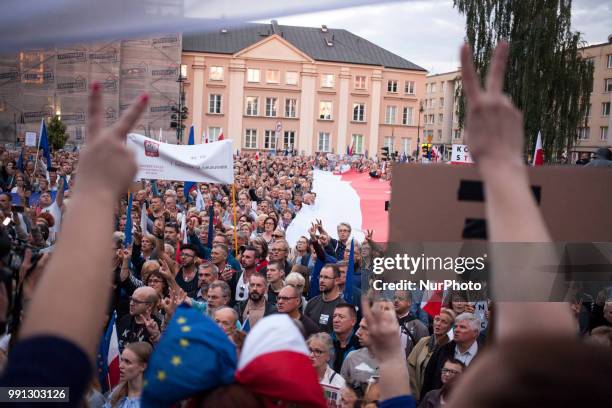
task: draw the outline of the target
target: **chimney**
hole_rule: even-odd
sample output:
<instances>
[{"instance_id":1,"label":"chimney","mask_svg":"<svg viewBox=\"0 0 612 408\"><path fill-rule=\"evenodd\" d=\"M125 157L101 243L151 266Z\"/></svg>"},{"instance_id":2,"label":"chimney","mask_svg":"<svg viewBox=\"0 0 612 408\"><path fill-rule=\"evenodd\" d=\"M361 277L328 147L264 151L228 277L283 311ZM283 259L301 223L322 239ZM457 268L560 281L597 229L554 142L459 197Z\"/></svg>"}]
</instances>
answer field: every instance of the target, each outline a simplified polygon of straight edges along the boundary
<instances>
[{"instance_id":1,"label":"chimney","mask_svg":"<svg viewBox=\"0 0 612 408\"><path fill-rule=\"evenodd\" d=\"M611 43L612 43L612 35L611 33L608 37L608 42Z\"/></svg>"},{"instance_id":2,"label":"chimney","mask_svg":"<svg viewBox=\"0 0 612 408\"><path fill-rule=\"evenodd\" d=\"M273 34L277 34L280 35L280 31L278 27L278 23L277 20L271 20L272 32Z\"/></svg>"}]
</instances>

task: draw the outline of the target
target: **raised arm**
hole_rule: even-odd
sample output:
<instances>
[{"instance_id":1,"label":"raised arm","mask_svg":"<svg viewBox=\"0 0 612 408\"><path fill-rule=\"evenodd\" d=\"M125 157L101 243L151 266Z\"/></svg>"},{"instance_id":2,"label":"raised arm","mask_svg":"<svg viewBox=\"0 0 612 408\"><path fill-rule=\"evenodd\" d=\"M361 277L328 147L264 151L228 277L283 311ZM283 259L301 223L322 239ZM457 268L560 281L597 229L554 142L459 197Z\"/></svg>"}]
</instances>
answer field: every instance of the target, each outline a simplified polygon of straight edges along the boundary
<instances>
[{"instance_id":1,"label":"raised arm","mask_svg":"<svg viewBox=\"0 0 612 408\"><path fill-rule=\"evenodd\" d=\"M484 89L480 86L473 64L471 50L466 44L461 51L463 89L467 98L466 127L467 144L483 179L486 199L485 204L489 238L492 244L493 288L498 297L503 292L502 300L517 300L513 302L502 301L497 303L496 311L497 317L496 329L499 339L513 334L534 332L552 334L573 335L575 328L568 304L562 303L533 302L552 291L555 277L553 273L542 272L542 266L558 264L558 260L552 245L550 235L531 191L527 169L522 160L524 139L522 114L502 92L505 67L508 51L508 44L502 41L495 50ZM541 297L521 298L526 292L538 293ZM535 243L530 245L511 245L507 243Z\"/></svg>"},{"instance_id":2,"label":"raised arm","mask_svg":"<svg viewBox=\"0 0 612 408\"><path fill-rule=\"evenodd\" d=\"M78 176L69 216L65 222L62 236L57 243L55 253L42 277L23 324L21 339L43 335L49 335L70 341L85 351L89 358L93 361L111 291L112 271L111 259L109 251L112 246L113 218L114 202L128 189L137 169L133 155L126 147L124 142L128 131L133 127L142 113L148 101L148 95L142 95L112 127L103 128L104 119L102 97L99 84L94 84L89 102L88 145L79 162ZM88 225L89 234L83 232L83 225Z\"/></svg>"}]
</instances>

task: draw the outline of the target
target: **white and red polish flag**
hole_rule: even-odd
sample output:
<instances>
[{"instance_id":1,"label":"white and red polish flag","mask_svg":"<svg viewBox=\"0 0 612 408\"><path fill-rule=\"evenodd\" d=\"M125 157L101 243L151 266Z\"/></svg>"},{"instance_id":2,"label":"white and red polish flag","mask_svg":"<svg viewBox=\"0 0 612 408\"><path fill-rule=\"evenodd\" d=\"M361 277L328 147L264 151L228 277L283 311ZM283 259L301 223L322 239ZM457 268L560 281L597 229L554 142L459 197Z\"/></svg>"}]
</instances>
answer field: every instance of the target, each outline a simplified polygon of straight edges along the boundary
<instances>
[{"instance_id":1,"label":"white and red polish flag","mask_svg":"<svg viewBox=\"0 0 612 408\"><path fill-rule=\"evenodd\" d=\"M221 127L220 133L217 139L217 141L225 140L224 139L223 129Z\"/></svg>"},{"instance_id":2,"label":"white and red polish flag","mask_svg":"<svg viewBox=\"0 0 612 408\"><path fill-rule=\"evenodd\" d=\"M534 153L532 166L540 166L544 164L544 154L542 145L541 132L538 132L538 135Z\"/></svg>"},{"instance_id":3,"label":"white and red polish flag","mask_svg":"<svg viewBox=\"0 0 612 408\"><path fill-rule=\"evenodd\" d=\"M421 303L421 309L428 313L430 316L434 317L440 313L442 302L443 297L444 293L443 290L427 290L423 293L423 297Z\"/></svg>"},{"instance_id":4,"label":"white and red polish flag","mask_svg":"<svg viewBox=\"0 0 612 408\"><path fill-rule=\"evenodd\" d=\"M297 404L302 407L321 408L327 407L324 397L324 393L309 357L309 353L302 335L293 321L285 314L274 314L262 319L252 329L246 339L241 353L235 380L243 385L256 394L264 396L268 399L266 406L275 406L272 401L279 400L285 403Z\"/></svg>"}]
</instances>

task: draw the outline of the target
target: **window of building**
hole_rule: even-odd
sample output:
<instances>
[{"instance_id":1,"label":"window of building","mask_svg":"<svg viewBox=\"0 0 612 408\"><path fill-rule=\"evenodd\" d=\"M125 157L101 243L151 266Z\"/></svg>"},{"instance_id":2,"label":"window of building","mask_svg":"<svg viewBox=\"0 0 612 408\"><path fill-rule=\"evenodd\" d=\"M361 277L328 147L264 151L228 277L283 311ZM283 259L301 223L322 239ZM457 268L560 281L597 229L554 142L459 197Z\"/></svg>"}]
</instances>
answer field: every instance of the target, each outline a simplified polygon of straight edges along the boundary
<instances>
[{"instance_id":1,"label":"window of building","mask_svg":"<svg viewBox=\"0 0 612 408\"><path fill-rule=\"evenodd\" d=\"M388 124L394 124L396 123L396 119L397 107L395 106L388 106L386 107L385 118L385 123Z\"/></svg>"},{"instance_id":2,"label":"window of building","mask_svg":"<svg viewBox=\"0 0 612 408\"><path fill-rule=\"evenodd\" d=\"M257 130L255 129L246 129L245 134L245 142L244 147L253 149L257 148Z\"/></svg>"},{"instance_id":3,"label":"window of building","mask_svg":"<svg viewBox=\"0 0 612 408\"><path fill-rule=\"evenodd\" d=\"M612 92L612 78L609 78L604 80L604 92Z\"/></svg>"},{"instance_id":4,"label":"window of building","mask_svg":"<svg viewBox=\"0 0 612 408\"><path fill-rule=\"evenodd\" d=\"M445 92L446 90L446 81L442 81L441 84L441 88L442 92Z\"/></svg>"},{"instance_id":5,"label":"window of building","mask_svg":"<svg viewBox=\"0 0 612 408\"><path fill-rule=\"evenodd\" d=\"M353 106L353 121L362 122L366 121L365 120L365 104L363 103L354 103Z\"/></svg>"},{"instance_id":6,"label":"window of building","mask_svg":"<svg viewBox=\"0 0 612 408\"><path fill-rule=\"evenodd\" d=\"M222 81L224 76L224 71L223 67L215 66L213 66L209 68L209 79L213 81Z\"/></svg>"},{"instance_id":7,"label":"window of building","mask_svg":"<svg viewBox=\"0 0 612 408\"><path fill-rule=\"evenodd\" d=\"M444 98L442 97L443 98L439 98L439 107L442 108L444 107Z\"/></svg>"},{"instance_id":8,"label":"window of building","mask_svg":"<svg viewBox=\"0 0 612 408\"><path fill-rule=\"evenodd\" d=\"M607 141L608 139L608 127L606 126L600 128L600 140L603 141Z\"/></svg>"},{"instance_id":9,"label":"window of building","mask_svg":"<svg viewBox=\"0 0 612 408\"><path fill-rule=\"evenodd\" d=\"M221 128L219 127L209 127L208 130L209 141L212 142L217 141L221 133Z\"/></svg>"},{"instance_id":10,"label":"window of building","mask_svg":"<svg viewBox=\"0 0 612 408\"><path fill-rule=\"evenodd\" d=\"M430 108L434 109L436 106L436 100L432 98L431 100L430 98Z\"/></svg>"},{"instance_id":11,"label":"window of building","mask_svg":"<svg viewBox=\"0 0 612 408\"><path fill-rule=\"evenodd\" d=\"M326 152L330 151L330 133L324 132L319 132L318 137L317 150L322 152Z\"/></svg>"},{"instance_id":12,"label":"window of building","mask_svg":"<svg viewBox=\"0 0 612 408\"><path fill-rule=\"evenodd\" d=\"M443 114L438 114L438 124L442 124L443 122Z\"/></svg>"},{"instance_id":13,"label":"window of building","mask_svg":"<svg viewBox=\"0 0 612 408\"><path fill-rule=\"evenodd\" d=\"M180 74L182 78L187 79L188 75L188 68L186 64L181 64L180 69Z\"/></svg>"},{"instance_id":14,"label":"window of building","mask_svg":"<svg viewBox=\"0 0 612 408\"><path fill-rule=\"evenodd\" d=\"M292 71L287 71L285 74L285 83L288 85L298 85L298 72Z\"/></svg>"},{"instance_id":15,"label":"window of building","mask_svg":"<svg viewBox=\"0 0 612 408\"><path fill-rule=\"evenodd\" d=\"M258 102L259 98L257 97L251 96L247 96L246 99L246 109L245 114L248 116L257 116L258 114Z\"/></svg>"},{"instance_id":16,"label":"window of building","mask_svg":"<svg viewBox=\"0 0 612 408\"><path fill-rule=\"evenodd\" d=\"M455 129L453 135L453 139L455 139L456 140L461 138L461 131L459 129Z\"/></svg>"},{"instance_id":17,"label":"window of building","mask_svg":"<svg viewBox=\"0 0 612 408\"><path fill-rule=\"evenodd\" d=\"M403 110L402 124L405 125L413 125L413 107L404 107Z\"/></svg>"},{"instance_id":18,"label":"window of building","mask_svg":"<svg viewBox=\"0 0 612 408\"><path fill-rule=\"evenodd\" d=\"M442 130L437 130L437 140L441 140L442 138Z\"/></svg>"},{"instance_id":19,"label":"window of building","mask_svg":"<svg viewBox=\"0 0 612 408\"><path fill-rule=\"evenodd\" d=\"M578 139L581 140L588 140L590 136L590 128L588 127L584 127L586 128L580 128L578 132Z\"/></svg>"},{"instance_id":20,"label":"window of building","mask_svg":"<svg viewBox=\"0 0 612 408\"><path fill-rule=\"evenodd\" d=\"M388 87L387 91L391 93L397 93L398 80L389 80L388 83Z\"/></svg>"},{"instance_id":21,"label":"window of building","mask_svg":"<svg viewBox=\"0 0 612 408\"><path fill-rule=\"evenodd\" d=\"M586 115L587 117L591 117L591 111L592 105L590 102L587 106L587 110Z\"/></svg>"},{"instance_id":22,"label":"window of building","mask_svg":"<svg viewBox=\"0 0 612 408\"><path fill-rule=\"evenodd\" d=\"M430 89L431 93L435 93L436 91L436 83L434 82L435 83L431 83L431 87Z\"/></svg>"},{"instance_id":23,"label":"window of building","mask_svg":"<svg viewBox=\"0 0 612 408\"><path fill-rule=\"evenodd\" d=\"M285 117L290 118L296 118L297 114L296 112L297 104L297 100L292 98L289 98L285 99Z\"/></svg>"},{"instance_id":24,"label":"window of building","mask_svg":"<svg viewBox=\"0 0 612 408\"><path fill-rule=\"evenodd\" d=\"M427 94L431 93L431 84L426 84L426 92Z\"/></svg>"},{"instance_id":25,"label":"window of building","mask_svg":"<svg viewBox=\"0 0 612 408\"><path fill-rule=\"evenodd\" d=\"M332 102L330 101L320 101L319 112L319 119L324 120L331 120L332 118Z\"/></svg>"},{"instance_id":26,"label":"window of building","mask_svg":"<svg viewBox=\"0 0 612 408\"><path fill-rule=\"evenodd\" d=\"M276 134L275 130L265 130L264 139L264 149L269 149L267 150L275 149L276 143Z\"/></svg>"},{"instance_id":27,"label":"window of building","mask_svg":"<svg viewBox=\"0 0 612 408\"><path fill-rule=\"evenodd\" d=\"M266 100L266 110L265 115L268 117L276 117L278 113L278 98L274 97L267 97Z\"/></svg>"},{"instance_id":28,"label":"window of building","mask_svg":"<svg viewBox=\"0 0 612 408\"><path fill-rule=\"evenodd\" d=\"M612 54L608 54L607 57L607 68L612 68Z\"/></svg>"},{"instance_id":29,"label":"window of building","mask_svg":"<svg viewBox=\"0 0 612 408\"><path fill-rule=\"evenodd\" d=\"M415 82L413 81L406 81L405 84L405 94L415 95Z\"/></svg>"},{"instance_id":30,"label":"window of building","mask_svg":"<svg viewBox=\"0 0 612 408\"><path fill-rule=\"evenodd\" d=\"M248 68L247 71L247 80L248 82L259 83L260 81L260 69Z\"/></svg>"},{"instance_id":31,"label":"window of building","mask_svg":"<svg viewBox=\"0 0 612 408\"><path fill-rule=\"evenodd\" d=\"M410 148L411 144L411 138L402 138L402 146L401 144L402 153L408 156L412 155L411 154Z\"/></svg>"},{"instance_id":32,"label":"window of building","mask_svg":"<svg viewBox=\"0 0 612 408\"><path fill-rule=\"evenodd\" d=\"M280 71L278 70L266 70L266 81L267 83L278 84L280 81Z\"/></svg>"},{"instance_id":33,"label":"window of building","mask_svg":"<svg viewBox=\"0 0 612 408\"><path fill-rule=\"evenodd\" d=\"M391 153L394 152L394 137L392 136L386 136L384 139L384 145L382 146L389 148L389 152Z\"/></svg>"},{"instance_id":34,"label":"window of building","mask_svg":"<svg viewBox=\"0 0 612 408\"><path fill-rule=\"evenodd\" d=\"M295 131L285 131L283 140L284 142L284 147L288 149L293 149L296 147L295 142Z\"/></svg>"},{"instance_id":35,"label":"window of building","mask_svg":"<svg viewBox=\"0 0 612 408\"><path fill-rule=\"evenodd\" d=\"M602 116L606 117L610 115L610 109L611 103L609 102L606 102L602 103Z\"/></svg>"},{"instance_id":36,"label":"window of building","mask_svg":"<svg viewBox=\"0 0 612 408\"><path fill-rule=\"evenodd\" d=\"M210 94L209 97L209 113L217 114L221 114L222 99L222 95L218 94Z\"/></svg>"},{"instance_id":37,"label":"window of building","mask_svg":"<svg viewBox=\"0 0 612 408\"><path fill-rule=\"evenodd\" d=\"M366 76L355 76L355 89L366 89Z\"/></svg>"},{"instance_id":38,"label":"window of building","mask_svg":"<svg viewBox=\"0 0 612 408\"><path fill-rule=\"evenodd\" d=\"M333 88L334 86L334 75L332 74L322 74L321 77L321 87L326 88Z\"/></svg>"},{"instance_id":39,"label":"window of building","mask_svg":"<svg viewBox=\"0 0 612 408\"><path fill-rule=\"evenodd\" d=\"M361 134L353 134L351 139L351 146L353 150L353 154L362 154L363 152L363 135Z\"/></svg>"}]
</instances>

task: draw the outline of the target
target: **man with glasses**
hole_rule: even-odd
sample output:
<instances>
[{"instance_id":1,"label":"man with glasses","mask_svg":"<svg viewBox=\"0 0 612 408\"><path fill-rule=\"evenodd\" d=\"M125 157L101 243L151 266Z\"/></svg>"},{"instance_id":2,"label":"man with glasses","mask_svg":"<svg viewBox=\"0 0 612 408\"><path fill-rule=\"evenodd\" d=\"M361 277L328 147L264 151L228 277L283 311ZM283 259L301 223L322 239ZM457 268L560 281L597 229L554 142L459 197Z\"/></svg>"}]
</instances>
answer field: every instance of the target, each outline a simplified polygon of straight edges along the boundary
<instances>
[{"instance_id":1,"label":"man with glasses","mask_svg":"<svg viewBox=\"0 0 612 408\"><path fill-rule=\"evenodd\" d=\"M410 292L406 291L396 291L394 297L393 305L397 316L401 334L400 335L402 346L407 356L409 355L413 348L420 339L429 335L429 330L423 323L414 316L410 310L412 303L412 296Z\"/></svg>"},{"instance_id":2,"label":"man with glasses","mask_svg":"<svg viewBox=\"0 0 612 408\"><path fill-rule=\"evenodd\" d=\"M278 312L288 314L293 319L300 322L304 330L303 333L305 340L309 338L313 334L321 332L318 325L308 317L304 315L300 312L301 308L301 295L296 287L288 285L282 288L277 297L277 304Z\"/></svg>"},{"instance_id":3,"label":"man with glasses","mask_svg":"<svg viewBox=\"0 0 612 408\"><path fill-rule=\"evenodd\" d=\"M466 366L462 362L453 358L449 358L445 362L441 372L441 379L442 387L428 392L420 402L419 407L430 408L440 407L442 399L447 400L449 399L449 393L450 389L443 386L449 383L457 381L458 377L464 372Z\"/></svg>"},{"instance_id":4,"label":"man with glasses","mask_svg":"<svg viewBox=\"0 0 612 408\"><path fill-rule=\"evenodd\" d=\"M340 291L338 287L337 280L340 274L337 264L326 264L322 269L319 276L319 289L321 294L310 299L306 307L305 314L319 325L320 330L331 334L333 330L333 313L337 305L343 302Z\"/></svg>"},{"instance_id":5,"label":"man with glasses","mask_svg":"<svg viewBox=\"0 0 612 408\"><path fill-rule=\"evenodd\" d=\"M210 284L207 294L207 313L212 317L215 309L223 306L227 306L229 303L231 291L229 286L225 281L217 280Z\"/></svg>"},{"instance_id":6,"label":"man with glasses","mask_svg":"<svg viewBox=\"0 0 612 408\"><path fill-rule=\"evenodd\" d=\"M246 326L248 320L248 327L252 329L260 319L276 312L276 307L266 299L267 283L266 277L262 274L255 272L249 277L249 290L248 299L237 303L234 308L238 314L239 318L244 328Z\"/></svg>"},{"instance_id":7,"label":"man with glasses","mask_svg":"<svg viewBox=\"0 0 612 408\"><path fill-rule=\"evenodd\" d=\"M352 229L349 223L341 222L337 227L338 238L337 240L329 236L329 240L325 247L325 251L330 255L339 260L344 259L344 254L349 242L349 238L351 234ZM318 227L320 234L330 236L325 231L321 223L319 223Z\"/></svg>"},{"instance_id":8,"label":"man with glasses","mask_svg":"<svg viewBox=\"0 0 612 408\"><path fill-rule=\"evenodd\" d=\"M291 272L292 266L291 262L288 261L289 249L289 245L286 240L282 236L279 240L273 237L274 241L271 243L268 257L270 262L276 262L281 265L285 275L287 275ZM260 272L264 273L267 271L263 270ZM277 234L277 230L273 234Z\"/></svg>"},{"instance_id":9,"label":"man with glasses","mask_svg":"<svg viewBox=\"0 0 612 408\"><path fill-rule=\"evenodd\" d=\"M196 248L190 244L184 244L181 249L180 260L181 266L176 276L176 282L181 289L186 292L188 297L195 298L198 292L197 268L195 263L196 253Z\"/></svg>"},{"instance_id":10,"label":"man with glasses","mask_svg":"<svg viewBox=\"0 0 612 408\"><path fill-rule=\"evenodd\" d=\"M120 351L129 343L146 341L153 345L159 340L160 334L160 323L152 313L153 309L158 301L159 297L155 289L148 286L144 286L135 290L130 298L129 307L129 313L119 319L117 323L118 342Z\"/></svg>"}]
</instances>

